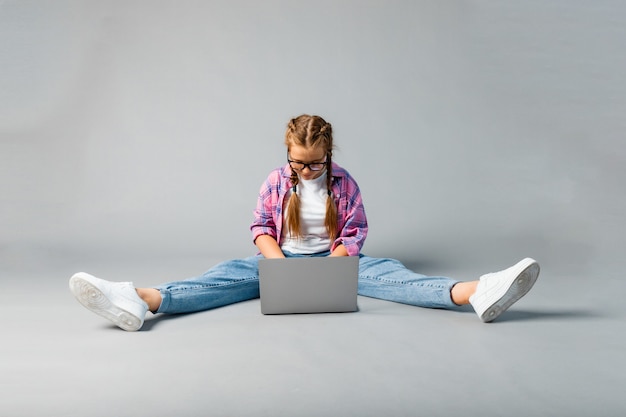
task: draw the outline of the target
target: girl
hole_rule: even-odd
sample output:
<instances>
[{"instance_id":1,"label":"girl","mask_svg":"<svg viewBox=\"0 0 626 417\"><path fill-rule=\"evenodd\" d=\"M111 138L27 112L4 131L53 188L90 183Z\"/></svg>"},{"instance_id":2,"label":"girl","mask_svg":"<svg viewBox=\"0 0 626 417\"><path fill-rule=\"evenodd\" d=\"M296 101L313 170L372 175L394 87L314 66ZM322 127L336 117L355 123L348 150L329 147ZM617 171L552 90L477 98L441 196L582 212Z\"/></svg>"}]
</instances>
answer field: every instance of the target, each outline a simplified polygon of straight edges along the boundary
<instances>
[{"instance_id":1,"label":"girl","mask_svg":"<svg viewBox=\"0 0 626 417\"><path fill-rule=\"evenodd\" d=\"M539 264L528 257L506 270L484 275L477 281L460 282L444 277L429 277L410 271L397 260L373 258L360 254L368 229L363 203L358 185L348 172L332 161L333 139L331 125L319 116L302 115L290 121L286 132L287 164L271 172L261 188L251 227L253 239L261 254L243 259L222 262L197 278L167 283L153 288L135 288L131 282L120 283L105 281L82 272L71 277L69 284L72 292L79 302L92 311L108 319L124 330L132 331L141 329L147 311L170 314L201 311L259 297L258 259L305 256L360 256L358 291L360 295L424 307L448 309L471 303L482 322L491 322L530 290L539 275Z\"/></svg>"}]
</instances>

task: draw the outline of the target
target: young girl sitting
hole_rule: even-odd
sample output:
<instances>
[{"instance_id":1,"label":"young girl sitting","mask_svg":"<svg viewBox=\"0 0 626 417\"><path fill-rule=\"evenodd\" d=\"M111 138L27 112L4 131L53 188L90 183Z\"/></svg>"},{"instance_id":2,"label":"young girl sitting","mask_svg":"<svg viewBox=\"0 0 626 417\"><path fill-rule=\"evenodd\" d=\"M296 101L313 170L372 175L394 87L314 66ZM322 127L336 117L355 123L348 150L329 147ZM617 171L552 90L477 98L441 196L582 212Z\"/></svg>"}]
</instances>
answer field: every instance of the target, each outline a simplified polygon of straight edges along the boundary
<instances>
[{"instance_id":1,"label":"young girl sitting","mask_svg":"<svg viewBox=\"0 0 626 417\"><path fill-rule=\"evenodd\" d=\"M360 295L429 308L451 308L470 303L482 321L491 322L530 290L539 275L539 264L528 257L506 270L484 275L477 281L461 282L445 277L424 276L409 270L397 260L367 257L360 252L369 231L359 186L349 173L332 161L333 139L331 125L319 116L302 115L290 121L286 132L287 164L272 171L261 187L251 229L254 241L260 252L257 256L220 263L198 277L164 284L151 288L135 288L131 282L109 282L81 272L70 277L70 289L79 302L92 311L106 318L124 330L133 331L141 328L147 311L170 314L201 311L259 297L258 262L260 257L271 258L307 256L359 256L359 274L358 291Z\"/></svg>"}]
</instances>

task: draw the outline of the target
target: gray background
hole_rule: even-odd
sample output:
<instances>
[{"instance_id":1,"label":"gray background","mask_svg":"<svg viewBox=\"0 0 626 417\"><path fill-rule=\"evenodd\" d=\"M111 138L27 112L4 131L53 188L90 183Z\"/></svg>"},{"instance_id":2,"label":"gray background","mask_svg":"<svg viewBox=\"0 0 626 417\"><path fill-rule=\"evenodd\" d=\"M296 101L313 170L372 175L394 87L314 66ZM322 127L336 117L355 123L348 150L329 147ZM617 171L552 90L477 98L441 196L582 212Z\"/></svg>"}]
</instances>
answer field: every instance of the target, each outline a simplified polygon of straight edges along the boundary
<instances>
[{"instance_id":1,"label":"gray background","mask_svg":"<svg viewBox=\"0 0 626 417\"><path fill-rule=\"evenodd\" d=\"M623 143L626 106L626 5L618 1L204 1L0 1L0 307L5 335L0 345L0 409L15 415L148 415L450 415L512 415L507 406L524 415L620 415L625 409L621 396L624 341L623 268L626 150ZM431 311L360 298L361 312L353 315L268 318L258 315L258 300L181 318L151 320L136 336L118 332L80 308L67 291L67 278L78 269L144 286L195 275L220 260L255 253L248 229L259 186L269 171L284 162L283 133L288 119L302 113L320 114L333 124L337 146L335 158L357 178L364 195L371 230L364 250L368 255L396 257L422 272L471 279L531 255L542 263L542 276L532 294L498 324L483 327L472 314Z\"/></svg>"}]
</instances>

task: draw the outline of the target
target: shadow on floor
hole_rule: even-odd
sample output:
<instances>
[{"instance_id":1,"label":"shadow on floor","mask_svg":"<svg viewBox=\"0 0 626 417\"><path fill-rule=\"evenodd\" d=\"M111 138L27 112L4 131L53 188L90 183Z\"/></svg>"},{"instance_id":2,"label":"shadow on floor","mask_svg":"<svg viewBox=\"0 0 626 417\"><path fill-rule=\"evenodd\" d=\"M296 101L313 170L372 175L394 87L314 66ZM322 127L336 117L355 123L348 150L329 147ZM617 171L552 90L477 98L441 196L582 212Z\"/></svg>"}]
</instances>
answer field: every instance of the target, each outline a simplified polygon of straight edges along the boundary
<instances>
[{"instance_id":1,"label":"shadow on floor","mask_svg":"<svg viewBox=\"0 0 626 417\"><path fill-rule=\"evenodd\" d=\"M545 310L508 310L495 320L494 323L503 322L519 321L542 320L560 320L583 319L593 319L602 317L604 316L594 311L586 310L564 310L560 311L554 310L549 311Z\"/></svg>"}]
</instances>

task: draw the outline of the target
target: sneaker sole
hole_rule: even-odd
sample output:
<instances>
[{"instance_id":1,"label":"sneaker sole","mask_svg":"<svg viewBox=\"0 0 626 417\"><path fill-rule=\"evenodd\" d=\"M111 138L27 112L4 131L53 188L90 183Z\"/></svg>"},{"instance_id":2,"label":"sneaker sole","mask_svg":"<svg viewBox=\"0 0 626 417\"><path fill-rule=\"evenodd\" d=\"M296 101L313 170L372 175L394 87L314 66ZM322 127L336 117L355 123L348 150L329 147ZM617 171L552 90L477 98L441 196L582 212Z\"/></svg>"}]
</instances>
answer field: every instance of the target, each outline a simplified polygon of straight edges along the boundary
<instances>
[{"instance_id":1,"label":"sneaker sole","mask_svg":"<svg viewBox=\"0 0 626 417\"><path fill-rule=\"evenodd\" d=\"M520 271L501 298L484 311L480 318L484 322L490 322L494 320L516 302L530 291L537 279L540 271L539 263L529 258L525 263L520 262L523 269Z\"/></svg>"},{"instance_id":2,"label":"sneaker sole","mask_svg":"<svg viewBox=\"0 0 626 417\"><path fill-rule=\"evenodd\" d=\"M85 307L91 311L109 320L122 329L128 331L135 331L140 329L143 323L140 318L123 309L116 306L106 297L102 291L92 284L79 273L73 276L69 281L70 288L76 299Z\"/></svg>"}]
</instances>

